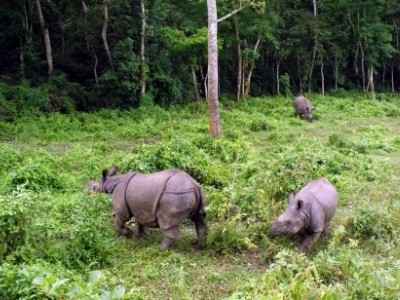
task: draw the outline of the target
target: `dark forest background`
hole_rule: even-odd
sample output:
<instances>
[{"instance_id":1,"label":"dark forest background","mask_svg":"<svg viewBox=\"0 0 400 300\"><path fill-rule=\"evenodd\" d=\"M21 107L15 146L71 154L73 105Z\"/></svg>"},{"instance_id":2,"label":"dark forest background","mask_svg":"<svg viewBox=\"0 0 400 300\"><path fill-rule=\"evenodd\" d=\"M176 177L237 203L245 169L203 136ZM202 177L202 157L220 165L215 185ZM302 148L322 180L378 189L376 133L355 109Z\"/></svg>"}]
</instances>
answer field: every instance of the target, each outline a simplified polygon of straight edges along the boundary
<instances>
[{"instance_id":1,"label":"dark forest background","mask_svg":"<svg viewBox=\"0 0 400 300\"><path fill-rule=\"evenodd\" d=\"M105 107L137 107L147 101L163 106L189 103L206 96L207 60L207 4L205 0L52 0L2 0L0 4L0 108L2 119L12 118L28 108L38 108L43 111L58 111L89 110ZM400 88L400 3L396 0L313 0L228 1L222 0L217 2L219 18L240 8L244 9L219 24L219 56L220 94L239 101L249 96L257 96L311 92L341 92L347 90L397 92ZM44 40L47 32L53 66L49 67L49 54Z\"/></svg>"}]
</instances>

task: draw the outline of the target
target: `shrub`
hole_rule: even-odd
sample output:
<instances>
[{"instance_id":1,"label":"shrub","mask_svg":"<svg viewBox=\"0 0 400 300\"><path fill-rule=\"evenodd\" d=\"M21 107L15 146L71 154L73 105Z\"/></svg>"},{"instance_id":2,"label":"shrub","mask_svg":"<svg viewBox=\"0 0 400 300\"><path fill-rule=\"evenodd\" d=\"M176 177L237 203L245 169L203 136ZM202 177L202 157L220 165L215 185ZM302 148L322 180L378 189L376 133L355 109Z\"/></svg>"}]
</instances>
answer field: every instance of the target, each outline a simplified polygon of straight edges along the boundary
<instances>
[{"instance_id":1,"label":"shrub","mask_svg":"<svg viewBox=\"0 0 400 300\"><path fill-rule=\"evenodd\" d=\"M25 189L35 191L47 190L60 191L65 190L67 186L66 181L59 173L54 171L49 165L52 163L52 159L49 157L28 162L26 165L19 167L15 169L11 172L8 184L8 188L11 190L15 190L20 186L24 186Z\"/></svg>"},{"instance_id":2,"label":"shrub","mask_svg":"<svg viewBox=\"0 0 400 300\"><path fill-rule=\"evenodd\" d=\"M116 238L112 224L110 202L105 199L103 195L95 196L97 195L82 198L80 194L66 196L59 201L47 205L44 201L41 207L47 207L46 215L50 215L52 218L46 218L45 215L37 213L35 225L35 230L30 238L31 249L23 249L27 252L34 253L34 256L43 258L52 263L60 263L66 267L72 269L84 269L88 266L101 268L108 265L110 261L110 255L115 249ZM48 200L47 203L52 202Z\"/></svg>"},{"instance_id":3,"label":"shrub","mask_svg":"<svg viewBox=\"0 0 400 300\"><path fill-rule=\"evenodd\" d=\"M36 196L32 193L23 189L19 188L6 196L0 195L0 260L4 257L12 253L27 243L27 238L30 233L33 219L33 213Z\"/></svg>"},{"instance_id":4,"label":"shrub","mask_svg":"<svg viewBox=\"0 0 400 300\"><path fill-rule=\"evenodd\" d=\"M207 247L215 251L224 252L238 251L249 250L254 250L258 248L255 243L249 238L245 228L236 222L241 218L237 216L230 220L225 224L217 225L212 228L209 233L207 237Z\"/></svg>"},{"instance_id":5,"label":"shrub","mask_svg":"<svg viewBox=\"0 0 400 300\"><path fill-rule=\"evenodd\" d=\"M130 299L143 299L140 293L135 291L135 293L126 290L124 286L110 282L110 275L105 272L98 270L91 271L87 274L76 274L63 268L61 265L53 265L41 262L29 265L15 265L8 263L0 265L0 298L3 299L97 299L122 299L126 297Z\"/></svg>"}]
</instances>

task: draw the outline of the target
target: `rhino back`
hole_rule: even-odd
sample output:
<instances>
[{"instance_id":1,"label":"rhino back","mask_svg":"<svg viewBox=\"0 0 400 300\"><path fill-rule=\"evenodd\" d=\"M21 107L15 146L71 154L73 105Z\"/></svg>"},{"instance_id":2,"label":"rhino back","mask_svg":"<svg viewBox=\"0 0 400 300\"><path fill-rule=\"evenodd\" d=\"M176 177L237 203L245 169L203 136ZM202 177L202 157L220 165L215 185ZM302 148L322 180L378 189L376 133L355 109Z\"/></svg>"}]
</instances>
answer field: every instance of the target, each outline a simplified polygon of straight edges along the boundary
<instances>
[{"instance_id":1,"label":"rhino back","mask_svg":"<svg viewBox=\"0 0 400 300\"><path fill-rule=\"evenodd\" d=\"M299 96L294 99L293 105L295 108L297 112L306 112L308 107L308 110L311 110L311 104L309 100L303 96Z\"/></svg>"},{"instance_id":2,"label":"rhino back","mask_svg":"<svg viewBox=\"0 0 400 300\"><path fill-rule=\"evenodd\" d=\"M160 172L149 174L136 174L129 183L126 190L126 197L129 208L139 223L148 226L154 226L161 222L160 227L166 227L161 225L172 220L163 221L158 219L161 215L166 219L175 214L179 211L190 212L197 206L197 191L198 185L187 173L177 170L166 170Z\"/></svg>"},{"instance_id":3,"label":"rhino back","mask_svg":"<svg viewBox=\"0 0 400 300\"><path fill-rule=\"evenodd\" d=\"M138 222L144 225L152 226L156 224L156 211L159 200L164 190L166 182L173 173L169 171L163 171L151 174L137 174L130 180L125 193L126 200L130 210L134 215Z\"/></svg>"},{"instance_id":4,"label":"rhino back","mask_svg":"<svg viewBox=\"0 0 400 300\"><path fill-rule=\"evenodd\" d=\"M315 180L310 182L302 189L298 192L295 198L297 199L301 199L307 203L318 202L322 207L324 214L325 222L329 222L333 217L336 211L338 200L338 194L335 186L330 183L326 178L321 178L323 179Z\"/></svg>"}]
</instances>

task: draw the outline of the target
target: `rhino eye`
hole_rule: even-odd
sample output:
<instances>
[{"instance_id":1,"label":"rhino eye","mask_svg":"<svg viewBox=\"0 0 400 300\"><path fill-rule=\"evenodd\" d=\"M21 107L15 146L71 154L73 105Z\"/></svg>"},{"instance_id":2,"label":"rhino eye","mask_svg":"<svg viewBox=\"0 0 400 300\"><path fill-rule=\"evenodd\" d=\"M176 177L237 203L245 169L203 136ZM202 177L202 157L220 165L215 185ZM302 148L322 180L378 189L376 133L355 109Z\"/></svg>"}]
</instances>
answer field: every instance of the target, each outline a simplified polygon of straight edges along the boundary
<instances>
[{"instance_id":1,"label":"rhino eye","mask_svg":"<svg viewBox=\"0 0 400 300\"><path fill-rule=\"evenodd\" d=\"M289 219L287 222L286 220L286 225L291 225L291 221Z\"/></svg>"}]
</instances>

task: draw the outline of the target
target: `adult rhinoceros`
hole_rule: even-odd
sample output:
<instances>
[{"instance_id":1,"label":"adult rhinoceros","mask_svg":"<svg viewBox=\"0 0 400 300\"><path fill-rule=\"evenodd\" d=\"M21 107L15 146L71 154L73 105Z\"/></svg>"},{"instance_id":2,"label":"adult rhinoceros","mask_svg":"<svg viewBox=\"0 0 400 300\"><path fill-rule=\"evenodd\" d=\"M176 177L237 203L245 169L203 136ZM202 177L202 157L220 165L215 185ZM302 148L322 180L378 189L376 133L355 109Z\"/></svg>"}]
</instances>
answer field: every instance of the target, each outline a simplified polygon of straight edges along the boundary
<instances>
[{"instance_id":1,"label":"adult rhinoceros","mask_svg":"<svg viewBox=\"0 0 400 300\"><path fill-rule=\"evenodd\" d=\"M164 235L164 239L160 245L160 249L164 250L170 247L172 243L180 238L180 234L179 227L180 223L187 219L191 219L195 224L198 239L197 246L201 248L208 231L204 222L205 214L205 205L206 199L200 185L188 174L179 170L166 170L159 172L150 174L130 173L121 175L117 175L117 169L113 168L110 172L103 169L101 181L97 182L91 181L88 186L88 193L101 192L112 194L112 204L115 217L115 225L118 236L132 237L133 232L124 225L134 216L138 226L138 236L142 236L145 234L144 227L160 227L163 231Z\"/></svg>"}]
</instances>

